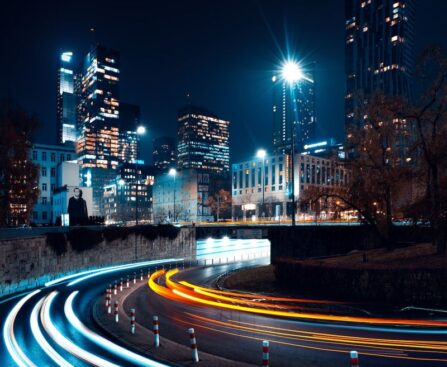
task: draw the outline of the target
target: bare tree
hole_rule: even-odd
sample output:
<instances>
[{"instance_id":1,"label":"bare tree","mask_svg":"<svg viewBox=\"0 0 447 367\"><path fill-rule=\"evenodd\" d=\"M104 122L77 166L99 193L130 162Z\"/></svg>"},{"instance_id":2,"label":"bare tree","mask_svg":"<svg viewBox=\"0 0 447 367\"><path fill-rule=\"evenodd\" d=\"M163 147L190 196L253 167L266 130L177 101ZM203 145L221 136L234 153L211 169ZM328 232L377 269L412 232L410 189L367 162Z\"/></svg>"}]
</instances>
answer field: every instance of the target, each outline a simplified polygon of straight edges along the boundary
<instances>
[{"instance_id":1,"label":"bare tree","mask_svg":"<svg viewBox=\"0 0 447 367\"><path fill-rule=\"evenodd\" d=\"M416 104L408 106L400 115L414 121L416 136L416 144L418 155L416 162L420 179L425 181L425 194L418 205L428 213L433 235L433 244L437 249L438 253L446 253L447 202L446 187L447 151L446 147L447 135L447 58L445 52L438 48L432 48L425 51L418 62L417 73L419 84L423 90Z\"/></svg>"},{"instance_id":2,"label":"bare tree","mask_svg":"<svg viewBox=\"0 0 447 367\"><path fill-rule=\"evenodd\" d=\"M31 145L31 138L38 126L38 121L36 117L32 116L9 101L2 101L0 107L0 217L0 226L20 224L29 222L30 215L39 193L37 182L38 176L38 167L31 160L29 156L29 152Z\"/></svg>"},{"instance_id":3,"label":"bare tree","mask_svg":"<svg viewBox=\"0 0 447 367\"><path fill-rule=\"evenodd\" d=\"M219 220L222 213L226 213L231 207L232 203L231 194L227 191L221 188L215 195L207 197L206 206L209 207L212 214L216 215L217 222Z\"/></svg>"},{"instance_id":4,"label":"bare tree","mask_svg":"<svg viewBox=\"0 0 447 367\"><path fill-rule=\"evenodd\" d=\"M342 185L329 187L310 187L304 195L303 200L308 201L315 206L321 200L335 209L340 210L354 209L359 213L362 220L372 226L388 249L394 247L393 232L393 210L396 199L400 193L401 183L407 176L407 169L405 165L405 156L400 147L400 143L408 133L405 122L396 118L394 111L402 102L398 100L388 98L381 94L377 94L370 98L364 110L364 125L352 129L348 135L348 144L353 147L352 155L346 163L346 168L349 173L349 180Z\"/></svg>"}]
</instances>

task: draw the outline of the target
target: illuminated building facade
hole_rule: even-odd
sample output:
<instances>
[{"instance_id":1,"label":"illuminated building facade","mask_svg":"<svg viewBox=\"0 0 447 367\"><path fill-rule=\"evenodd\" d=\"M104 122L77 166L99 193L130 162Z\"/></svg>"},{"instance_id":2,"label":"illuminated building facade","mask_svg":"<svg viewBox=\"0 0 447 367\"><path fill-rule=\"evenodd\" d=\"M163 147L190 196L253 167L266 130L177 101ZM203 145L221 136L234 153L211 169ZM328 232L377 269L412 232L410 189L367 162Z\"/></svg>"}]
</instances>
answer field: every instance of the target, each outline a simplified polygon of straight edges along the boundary
<instances>
[{"instance_id":1,"label":"illuminated building facade","mask_svg":"<svg viewBox=\"0 0 447 367\"><path fill-rule=\"evenodd\" d=\"M31 153L32 162L39 166L39 174L38 178L39 196L34 207L31 220L36 224L50 224L55 222L52 216L53 210L53 194L56 189L66 183L59 180L58 175L60 166L67 161L71 161L76 159L76 155L73 143L68 142L64 145L57 145L35 144L32 146ZM79 185L79 176L78 181L77 185Z\"/></svg>"},{"instance_id":2,"label":"illuminated building facade","mask_svg":"<svg viewBox=\"0 0 447 367\"><path fill-rule=\"evenodd\" d=\"M170 168L176 167L176 147L175 138L167 136L163 136L158 138L154 139L153 144L153 154L152 152L154 166L160 171L166 171Z\"/></svg>"},{"instance_id":3,"label":"illuminated building facade","mask_svg":"<svg viewBox=\"0 0 447 367\"><path fill-rule=\"evenodd\" d=\"M153 192L154 223L166 222L194 222L209 221L213 220L209 207L206 205L208 197L212 191L212 174L203 172L197 169L186 169L182 170L178 170L175 177L165 173L160 174L156 176Z\"/></svg>"},{"instance_id":4,"label":"illuminated building facade","mask_svg":"<svg viewBox=\"0 0 447 367\"><path fill-rule=\"evenodd\" d=\"M124 163L119 168L116 176L109 184L104 187L104 212L106 224L134 222L137 214L139 223L145 223L152 222L152 190L154 183L155 168L151 166L129 163Z\"/></svg>"},{"instance_id":5,"label":"illuminated building facade","mask_svg":"<svg viewBox=\"0 0 447 367\"><path fill-rule=\"evenodd\" d=\"M345 97L346 119L346 129L348 133L351 128L357 126L363 126L365 118L362 113L362 108L365 100L375 92L380 92L392 96L402 96L411 100L411 75L413 70L414 56L414 37L415 5L413 0L345 0L346 30L346 61L347 93Z\"/></svg>"},{"instance_id":6,"label":"illuminated building facade","mask_svg":"<svg viewBox=\"0 0 447 367\"><path fill-rule=\"evenodd\" d=\"M140 124L141 115L139 106L126 103L120 103L119 110L119 158L120 162L135 162L138 158L138 141L139 137L137 133L137 128Z\"/></svg>"},{"instance_id":7,"label":"illuminated building facade","mask_svg":"<svg viewBox=\"0 0 447 367\"><path fill-rule=\"evenodd\" d=\"M57 139L58 143L62 144L68 141L75 142L77 137L77 99L75 86L77 77L73 59L73 52L67 51L60 54L59 63L57 74L57 113L56 118L58 130L57 131L58 134Z\"/></svg>"},{"instance_id":8,"label":"illuminated building facade","mask_svg":"<svg viewBox=\"0 0 447 367\"><path fill-rule=\"evenodd\" d=\"M116 174L115 170L120 162L119 99L120 57L119 52L98 45L88 53L85 59L83 69L80 106L79 133L77 143L77 152L81 167L81 175L84 185L93 188L93 215L98 216L103 214L102 206L103 188Z\"/></svg>"},{"instance_id":9,"label":"illuminated building facade","mask_svg":"<svg viewBox=\"0 0 447 367\"><path fill-rule=\"evenodd\" d=\"M229 173L229 164L230 160L229 149L229 122L218 118L215 114L195 106L189 105L179 111L178 118L178 136L177 157L179 169L185 169L194 168L200 171L224 175Z\"/></svg>"},{"instance_id":10,"label":"illuminated building facade","mask_svg":"<svg viewBox=\"0 0 447 367\"><path fill-rule=\"evenodd\" d=\"M262 201L264 197L266 219L277 220L284 220L290 217L292 212L291 197L291 158L289 154L269 155L264 161L260 157L249 161L232 164L232 215L236 220L249 219L254 215L257 219L262 213ZM349 172L338 158L332 159L306 154L294 154L295 199L298 203L307 187L337 187L347 185L349 178Z\"/></svg>"},{"instance_id":11,"label":"illuminated building facade","mask_svg":"<svg viewBox=\"0 0 447 367\"><path fill-rule=\"evenodd\" d=\"M273 90L273 148L274 154L279 154L290 153L292 146L292 136L294 136L294 149L296 153L306 142L315 140L315 127L316 123L315 106L315 80L313 76L313 66L304 70L307 78L290 83L278 75L272 76Z\"/></svg>"}]
</instances>

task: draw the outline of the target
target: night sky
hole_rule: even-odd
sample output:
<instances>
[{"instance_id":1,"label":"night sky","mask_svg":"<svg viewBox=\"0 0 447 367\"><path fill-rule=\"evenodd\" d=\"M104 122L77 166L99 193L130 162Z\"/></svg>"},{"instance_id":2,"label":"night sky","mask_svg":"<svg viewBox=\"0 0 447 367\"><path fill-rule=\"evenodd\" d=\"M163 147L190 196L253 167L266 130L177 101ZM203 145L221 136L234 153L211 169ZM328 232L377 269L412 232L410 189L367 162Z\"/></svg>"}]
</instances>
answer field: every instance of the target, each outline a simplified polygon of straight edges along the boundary
<instances>
[{"instance_id":1,"label":"night sky","mask_svg":"<svg viewBox=\"0 0 447 367\"><path fill-rule=\"evenodd\" d=\"M333 137L343 140L345 79L344 68L344 0L282 1L277 0L167 1L10 1L2 6L0 17L0 97L11 96L22 106L39 117L44 125L37 137L38 142L55 143L56 74L58 54L62 50L72 50L80 61L94 43L98 42L121 52L121 101L141 105L143 121L150 131L144 139L144 159L150 161L150 146L153 138L162 135L176 135L176 110L187 102L186 94L190 93L192 102L211 110L231 123L231 161L249 159L259 147L270 149L272 140L271 77L288 54L304 63L317 62L316 75L317 133L319 137ZM419 0L417 8L416 35L417 52L433 43L447 48L447 29L444 25L447 8L447 0Z\"/></svg>"}]
</instances>

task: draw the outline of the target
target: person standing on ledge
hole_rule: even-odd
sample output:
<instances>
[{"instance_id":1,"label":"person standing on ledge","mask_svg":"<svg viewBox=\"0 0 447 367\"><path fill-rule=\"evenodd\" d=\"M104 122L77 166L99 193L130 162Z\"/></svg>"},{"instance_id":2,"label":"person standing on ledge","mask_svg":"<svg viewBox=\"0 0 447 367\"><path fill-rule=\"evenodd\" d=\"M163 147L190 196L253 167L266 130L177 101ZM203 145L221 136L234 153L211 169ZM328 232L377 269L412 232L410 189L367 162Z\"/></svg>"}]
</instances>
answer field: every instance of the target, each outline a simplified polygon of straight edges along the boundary
<instances>
[{"instance_id":1,"label":"person standing on ledge","mask_svg":"<svg viewBox=\"0 0 447 367\"><path fill-rule=\"evenodd\" d=\"M70 226L77 225L82 225L86 223L88 217L86 201L82 197L82 191L77 187L73 189L74 194L69 200L68 208L69 220Z\"/></svg>"}]
</instances>

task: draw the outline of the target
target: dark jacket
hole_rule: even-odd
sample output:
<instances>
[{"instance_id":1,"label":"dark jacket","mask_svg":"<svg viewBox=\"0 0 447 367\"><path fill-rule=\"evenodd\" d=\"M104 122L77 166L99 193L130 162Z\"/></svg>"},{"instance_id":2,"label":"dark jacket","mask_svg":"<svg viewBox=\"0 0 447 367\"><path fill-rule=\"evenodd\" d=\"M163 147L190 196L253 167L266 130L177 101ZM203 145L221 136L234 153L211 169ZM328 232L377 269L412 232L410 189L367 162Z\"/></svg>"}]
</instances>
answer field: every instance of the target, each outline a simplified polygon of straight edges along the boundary
<instances>
[{"instance_id":1,"label":"dark jacket","mask_svg":"<svg viewBox=\"0 0 447 367\"><path fill-rule=\"evenodd\" d=\"M68 208L68 212L70 220L70 225L86 224L85 223L88 217L86 201L85 200L81 198L77 199L75 197L71 197L69 200Z\"/></svg>"}]
</instances>

